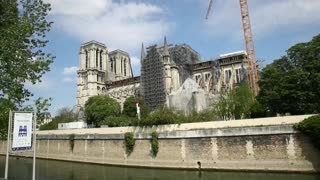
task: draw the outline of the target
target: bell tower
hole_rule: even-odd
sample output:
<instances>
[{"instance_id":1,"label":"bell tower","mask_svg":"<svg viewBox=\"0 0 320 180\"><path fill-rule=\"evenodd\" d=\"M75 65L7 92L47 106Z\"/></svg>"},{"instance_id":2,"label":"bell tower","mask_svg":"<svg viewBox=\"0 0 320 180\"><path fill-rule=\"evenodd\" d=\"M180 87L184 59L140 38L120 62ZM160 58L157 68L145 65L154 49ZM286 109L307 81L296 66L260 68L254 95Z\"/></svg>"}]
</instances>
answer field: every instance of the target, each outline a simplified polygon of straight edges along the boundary
<instances>
[{"instance_id":1,"label":"bell tower","mask_svg":"<svg viewBox=\"0 0 320 180\"><path fill-rule=\"evenodd\" d=\"M81 45L80 50L80 67L77 72L78 76L77 89L77 105L78 109L84 106L89 97L101 94L103 94L106 89L105 85L105 81L107 73L108 51L105 45L101 43L95 41L91 41Z\"/></svg>"}]
</instances>

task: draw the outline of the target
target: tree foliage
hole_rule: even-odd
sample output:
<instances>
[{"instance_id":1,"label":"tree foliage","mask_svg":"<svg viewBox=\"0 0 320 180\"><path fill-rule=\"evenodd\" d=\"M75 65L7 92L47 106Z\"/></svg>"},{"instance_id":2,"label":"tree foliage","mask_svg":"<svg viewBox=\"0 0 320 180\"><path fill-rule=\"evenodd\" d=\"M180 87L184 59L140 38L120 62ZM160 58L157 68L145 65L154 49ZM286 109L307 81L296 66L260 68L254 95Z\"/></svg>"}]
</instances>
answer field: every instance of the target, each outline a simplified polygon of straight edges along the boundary
<instances>
[{"instance_id":1,"label":"tree foliage","mask_svg":"<svg viewBox=\"0 0 320 180\"><path fill-rule=\"evenodd\" d=\"M128 97L125 101L123 107L123 114L129 117L137 117L137 113L136 104L137 100L139 102L141 117L143 118L147 116L149 112L149 109L142 99L143 98L137 97Z\"/></svg>"},{"instance_id":2,"label":"tree foliage","mask_svg":"<svg viewBox=\"0 0 320 180\"><path fill-rule=\"evenodd\" d=\"M44 125L40 126L40 130L54 130L58 129L58 124L61 123L66 123L75 121L75 117L73 113L73 111L66 107L62 107L64 108L59 109L57 114L52 120L52 121L46 124L42 124Z\"/></svg>"},{"instance_id":3,"label":"tree foliage","mask_svg":"<svg viewBox=\"0 0 320 180\"><path fill-rule=\"evenodd\" d=\"M32 94L29 90L25 88L25 84L29 82L33 84L40 82L43 74L49 70L49 66L52 62L53 58L51 54L46 53L42 50L48 42L46 39L46 34L50 29L52 22L49 22L46 18L50 9L50 5L40 0L20 0L19 2L14 0L0 0L0 82L0 97L8 98L12 102L19 104L28 99Z\"/></svg>"},{"instance_id":4,"label":"tree foliage","mask_svg":"<svg viewBox=\"0 0 320 180\"><path fill-rule=\"evenodd\" d=\"M51 106L51 102L52 100L51 98L47 99L43 98L39 97L41 98L37 98L32 105L28 105L21 108L20 107L20 111L34 111L36 112L37 122L37 127L39 127L39 125L43 123L44 120L49 107Z\"/></svg>"},{"instance_id":5,"label":"tree foliage","mask_svg":"<svg viewBox=\"0 0 320 180\"><path fill-rule=\"evenodd\" d=\"M107 96L93 96L88 99L85 105L85 112L87 123L96 125L97 127L100 123L100 122L105 120L105 118L112 116L116 116L120 115L121 109L119 103L115 100Z\"/></svg>"},{"instance_id":6,"label":"tree foliage","mask_svg":"<svg viewBox=\"0 0 320 180\"><path fill-rule=\"evenodd\" d=\"M249 118L251 117L251 109L254 104L255 100L254 101L253 95L247 83L243 82L237 87L227 92L221 94L217 102L213 104L213 108L215 113L220 119L225 120Z\"/></svg>"},{"instance_id":7,"label":"tree foliage","mask_svg":"<svg viewBox=\"0 0 320 180\"><path fill-rule=\"evenodd\" d=\"M309 136L314 143L315 146L319 149L320 149L320 115L315 115L317 116L312 116L295 125L294 127L305 134Z\"/></svg>"},{"instance_id":8,"label":"tree foliage","mask_svg":"<svg viewBox=\"0 0 320 180\"><path fill-rule=\"evenodd\" d=\"M7 99L3 98L0 98L0 137L3 138L7 137L8 120L9 114L10 109L14 109L15 107L15 105Z\"/></svg>"},{"instance_id":9,"label":"tree foliage","mask_svg":"<svg viewBox=\"0 0 320 180\"><path fill-rule=\"evenodd\" d=\"M272 64L267 65L261 72L259 84L260 88L260 92L257 99L273 114L278 113L304 114L309 113L316 113L320 112L320 39L320 35L316 35L310 42L296 44L287 50L287 54L279 59L275 60Z\"/></svg>"}]
</instances>

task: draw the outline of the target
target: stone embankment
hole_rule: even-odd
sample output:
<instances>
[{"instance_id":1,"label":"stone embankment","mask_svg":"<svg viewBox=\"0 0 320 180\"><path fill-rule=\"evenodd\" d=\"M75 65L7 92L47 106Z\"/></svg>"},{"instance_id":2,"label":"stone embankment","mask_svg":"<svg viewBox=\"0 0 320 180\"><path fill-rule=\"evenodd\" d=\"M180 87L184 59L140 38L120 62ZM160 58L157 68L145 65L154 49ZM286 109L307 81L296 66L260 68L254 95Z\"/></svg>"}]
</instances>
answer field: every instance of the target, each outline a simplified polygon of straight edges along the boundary
<instances>
[{"instance_id":1,"label":"stone embankment","mask_svg":"<svg viewBox=\"0 0 320 180\"><path fill-rule=\"evenodd\" d=\"M211 170L217 169L226 170L270 171L305 172L320 172L320 152L312 146L308 138L293 129L293 124L297 123L310 116L309 114L304 116L292 116L254 119L210 122L182 124L178 125L167 125L148 128L133 127L105 128L68 130L39 131L37 134L37 157L41 158L113 165L167 168L204 169ZM133 151L130 155L127 155L124 143L124 132L134 132L136 141ZM157 131L159 135L159 151L155 157L151 154L151 145L150 140L152 131ZM6 147L6 141L0 142L0 153L5 155ZM31 153L16 154L16 155L27 156L31 156Z\"/></svg>"}]
</instances>

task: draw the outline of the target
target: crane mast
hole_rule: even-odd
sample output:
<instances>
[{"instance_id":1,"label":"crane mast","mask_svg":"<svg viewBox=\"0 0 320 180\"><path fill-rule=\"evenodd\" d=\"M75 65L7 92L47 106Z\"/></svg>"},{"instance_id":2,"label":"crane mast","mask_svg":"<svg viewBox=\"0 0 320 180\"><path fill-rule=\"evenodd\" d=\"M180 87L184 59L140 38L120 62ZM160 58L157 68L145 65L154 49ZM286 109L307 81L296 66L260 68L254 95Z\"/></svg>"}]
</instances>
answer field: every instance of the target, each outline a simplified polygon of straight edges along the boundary
<instances>
[{"instance_id":1,"label":"crane mast","mask_svg":"<svg viewBox=\"0 0 320 180\"><path fill-rule=\"evenodd\" d=\"M240 10L242 22L244 36L245 46L247 54L247 59L249 74L249 82L255 96L258 94L258 74L256 60L254 45L251 27L248 5L247 0L239 0L240 2Z\"/></svg>"},{"instance_id":2,"label":"crane mast","mask_svg":"<svg viewBox=\"0 0 320 180\"><path fill-rule=\"evenodd\" d=\"M258 93L259 89L258 84L258 80L259 80L257 67L256 60L254 45L252 32L249 14L248 4L247 0L239 0L240 4L240 10L242 23L244 38L244 42L247 55L247 59L249 84L254 95L256 96ZM208 10L206 15L206 19L208 19L209 14L212 8L213 2L213 0L210 0Z\"/></svg>"}]
</instances>

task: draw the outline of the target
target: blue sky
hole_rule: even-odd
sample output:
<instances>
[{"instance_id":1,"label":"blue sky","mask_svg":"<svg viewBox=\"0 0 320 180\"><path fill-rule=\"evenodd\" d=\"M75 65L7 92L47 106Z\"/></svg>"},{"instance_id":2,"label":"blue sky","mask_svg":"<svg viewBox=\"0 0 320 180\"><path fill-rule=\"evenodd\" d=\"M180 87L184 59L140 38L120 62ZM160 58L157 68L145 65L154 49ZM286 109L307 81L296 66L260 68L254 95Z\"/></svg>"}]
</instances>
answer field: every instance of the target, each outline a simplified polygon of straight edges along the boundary
<instances>
[{"instance_id":1,"label":"blue sky","mask_svg":"<svg viewBox=\"0 0 320 180\"><path fill-rule=\"evenodd\" d=\"M140 75L140 66L139 62L141 42L145 43L145 47L156 43L162 45L165 34L169 43L175 44L182 43L187 43L200 53L203 60L218 56L221 54L244 49L242 29L240 15L239 0L214 0L214 5L208 20L204 20L209 0L89 0L44 0L52 4L52 10L48 18L54 22L52 29L48 34L49 43L45 50L51 53L57 57L51 67L51 71L44 76L41 83L34 85L27 85L36 97L54 98L50 110L54 115L60 107L67 107L72 108L76 103L76 70L79 65L79 50L81 43L91 40L95 40L104 43L110 50L119 49L127 51L131 56L134 74ZM320 0L248 0L255 45L257 59L264 59L265 63L269 63L285 54L286 49L298 42L308 41L314 36L320 33Z\"/></svg>"}]
</instances>

